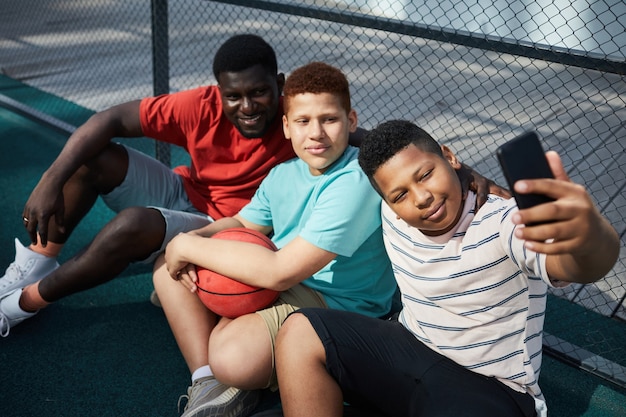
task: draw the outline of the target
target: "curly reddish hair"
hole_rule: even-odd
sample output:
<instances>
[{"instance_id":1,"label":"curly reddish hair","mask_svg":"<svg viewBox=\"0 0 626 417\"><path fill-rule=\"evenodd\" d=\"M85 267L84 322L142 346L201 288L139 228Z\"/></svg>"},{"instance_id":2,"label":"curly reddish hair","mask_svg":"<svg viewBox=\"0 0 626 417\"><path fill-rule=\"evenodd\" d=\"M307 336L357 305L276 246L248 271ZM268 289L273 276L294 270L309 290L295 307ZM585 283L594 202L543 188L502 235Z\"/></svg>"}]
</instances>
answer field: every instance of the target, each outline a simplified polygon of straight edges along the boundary
<instances>
[{"instance_id":1,"label":"curly reddish hair","mask_svg":"<svg viewBox=\"0 0 626 417\"><path fill-rule=\"evenodd\" d=\"M330 65L320 62L313 62L296 69L292 73L286 80L283 91L284 99L284 109L287 113L289 106L290 98L300 94L310 93L314 94L329 93L338 97L343 108L348 112L351 110L351 104L349 86L346 76L338 69Z\"/></svg>"}]
</instances>

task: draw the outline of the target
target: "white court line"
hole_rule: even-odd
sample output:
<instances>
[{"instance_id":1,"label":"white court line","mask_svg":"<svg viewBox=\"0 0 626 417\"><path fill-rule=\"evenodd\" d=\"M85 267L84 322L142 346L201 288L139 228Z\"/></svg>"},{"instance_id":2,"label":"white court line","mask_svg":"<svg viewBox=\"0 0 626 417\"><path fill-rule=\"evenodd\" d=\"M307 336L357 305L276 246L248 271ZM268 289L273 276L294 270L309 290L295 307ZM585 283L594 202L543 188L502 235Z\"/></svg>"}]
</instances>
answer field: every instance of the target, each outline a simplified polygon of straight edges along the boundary
<instances>
[{"instance_id":1,"label":"white court line","mask_svg":"<svg viewBox=\"0 0 626 417\"><path fill-rule=\"evenodd\" d=\"M15 100L0 93L0 105L33 120L44 123L64 134L70 135L75 131L77 127L63 121L33 108Z\"/></svg>"}]
</instances>

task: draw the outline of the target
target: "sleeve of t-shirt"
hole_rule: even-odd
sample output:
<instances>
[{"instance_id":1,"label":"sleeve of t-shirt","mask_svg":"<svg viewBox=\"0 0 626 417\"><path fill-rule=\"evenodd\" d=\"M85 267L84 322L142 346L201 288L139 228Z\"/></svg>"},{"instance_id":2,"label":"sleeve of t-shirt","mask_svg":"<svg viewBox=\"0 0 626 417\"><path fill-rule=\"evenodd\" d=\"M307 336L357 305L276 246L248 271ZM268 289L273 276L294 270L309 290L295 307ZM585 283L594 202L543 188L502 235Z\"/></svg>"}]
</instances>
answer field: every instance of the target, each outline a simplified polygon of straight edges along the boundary
<instances>
[{"instance_id":1,"label":"sleeve of t-shirt","mask_svg":"<svg viewBox=\"0 0 626 417\"><path fill-rule=\"evenodd\" d=\"M360 169L355 168L347 170L333 177L325 183L322 190L317 196L313 211L300 232L301 237L316 246L333 253L347 257L352 255L380 226L380 199L371 186L365 175Z\"/></svg>"},{"instance_id":2,"label":"sleeve of t-shirt","mask_svg":"<svg viewBox=\"0 0 626 417\"><path fill-rule=\"evenodd\" d=\"M255 224L262 226L272 226L272 215L269 198L268 199L267 189L269 182L275 171L276 170L271 170L269 175L263 180L257 189L250 202L245 205L239 212L238 214L245 219Z\"/></svg>"},{"instance_id":3,"label":"sleeve of t-shirt","mask_svg":"<svg viewBox=\"0 0 626 417\"><path fill-rule=\"evenodd\" d=\"M514 199L510 199L508 204L502 212L500 235L504 244L504 248L512 260L517 264L521 271L530 277L539 278L552 287L562 287L568 284L558 281L554 281L549 278L546 268L546 255L532 251L524 247L524 241L515 237L514 233L516 226L511 220L511 216L518 210L515 204Z\"/></svg>"},{"instance_id":4,"label":"sleeve of t-shirt","mask_svg":"<svg viewBox=\"0 0 626 417\"><path fill-rule=\"evenodd\" d=\"M380 198L372 188L364 173L358 167L342 169L340 173L335 173L320 183L316 190L311 193L309 203L298 224L297 235L318 247L341 256L351 256L380 226ZM285 183L284 172L278 174L275 167L263 181L250 202L238 213L245 219L259 225L273 226L271 194L278 188L273 182L281 184Z\"/></svg>"},{"instance_id":5,"label":"sleeve of t-shirt","mask_svg":"<svg viewBox=\"0 0 626 417\"><path fill-rule=\"evenodd\" d=\"M143 132L145 136L184 147L188 144L186 132L193 132L200 122L200 118L204 117L203 123L210 123L202 107L204 92L210 91L199 88L195 89L141 99L140 108L140 119Z\"/></svg>"}]
</instances>

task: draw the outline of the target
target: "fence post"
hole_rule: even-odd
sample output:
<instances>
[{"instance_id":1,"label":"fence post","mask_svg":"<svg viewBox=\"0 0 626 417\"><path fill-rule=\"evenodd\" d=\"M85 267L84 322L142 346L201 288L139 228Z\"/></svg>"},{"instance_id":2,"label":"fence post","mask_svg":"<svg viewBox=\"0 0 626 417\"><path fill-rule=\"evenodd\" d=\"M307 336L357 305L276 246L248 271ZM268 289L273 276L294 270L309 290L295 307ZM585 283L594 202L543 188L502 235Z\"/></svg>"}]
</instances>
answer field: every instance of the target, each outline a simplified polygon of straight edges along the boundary
<instances>
[{"instance_id":1,"label":"fence post","mask_svg":"<svg viewBox=\"0 0 626 417\"><path fill-rule=\"evenodd\" d=\"M152 44L152 61L153 83L153 95L157 95L169 93L169 63L168 0L151 0L151 22ZM157 141L155 145L155 155L157 159L168 166L171 164L171 157L169 144Z\"/></svg>"}]
</instances>

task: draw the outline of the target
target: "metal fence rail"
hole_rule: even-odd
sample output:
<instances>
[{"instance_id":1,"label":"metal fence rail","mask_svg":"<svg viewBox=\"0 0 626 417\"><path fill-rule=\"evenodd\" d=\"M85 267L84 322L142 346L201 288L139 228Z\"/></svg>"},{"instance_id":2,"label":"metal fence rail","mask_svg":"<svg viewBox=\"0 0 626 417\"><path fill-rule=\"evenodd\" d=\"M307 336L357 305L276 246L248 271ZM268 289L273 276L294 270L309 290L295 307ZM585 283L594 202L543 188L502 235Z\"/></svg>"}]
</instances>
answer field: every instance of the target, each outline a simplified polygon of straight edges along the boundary
<instances>
[{"instance_id":1,"label":"metal fence rail","mask_svg":"<svg viewBox=\"0 0 626 417\"><path fill-rule=\"evenodd\" d=\"M254 0L166 0L111 2L91 0L24 0L2 4L0 16L0 73L97 111L118 103L168 91L176 91L214 82L210 68L213 55L220 44L234 33L253 32L263 36L277 50L280 70L286 72L313 60L324 61L344 69L351 83L354 103L361 125L368 129L389 118L412 119L454 150L464 162L500 183L505 183L493 154L498 145L525 130L536 129L546 146L559 152L573 181L584 183L605 215L611 220L623 239L619 262L606 278L592 285L573 285L564 290L552 291L546 322L546 350L580 364L577 358L599 355L592 363L610 363L600 374L624 387L626 306L626 192L626 3L621 1L447 0L337 0L274 1ZM159 148L155 153L174 164L185 163L184 155ZM45 113L55 109L37 108Z\"/></svg>"}]
</instances>

